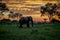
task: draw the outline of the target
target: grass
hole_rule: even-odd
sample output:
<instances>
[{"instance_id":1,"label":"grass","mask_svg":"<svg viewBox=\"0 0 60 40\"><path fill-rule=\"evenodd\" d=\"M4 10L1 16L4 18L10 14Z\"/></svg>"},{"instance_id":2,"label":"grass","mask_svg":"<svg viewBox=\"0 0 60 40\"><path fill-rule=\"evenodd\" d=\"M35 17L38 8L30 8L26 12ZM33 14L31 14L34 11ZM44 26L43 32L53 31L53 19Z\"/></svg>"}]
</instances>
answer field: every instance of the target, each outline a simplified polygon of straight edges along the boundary
<instances>
[{"instance_id":1,"label":"grass","mask_svg":"<svg viewBox=\"0 0 60 40\"><path fill-rule=\"evenodd\" d=\"M23 28L19 28L18 24L19 26L19 23L18 22L14 22L12 23L8 24L10 23L4 24L0 24L0 40L59 40L60 38L60 23L41 23L35 24L34 22L34 27L27 28L26 25L23 25Z\"/></svg>"}]
</instances>

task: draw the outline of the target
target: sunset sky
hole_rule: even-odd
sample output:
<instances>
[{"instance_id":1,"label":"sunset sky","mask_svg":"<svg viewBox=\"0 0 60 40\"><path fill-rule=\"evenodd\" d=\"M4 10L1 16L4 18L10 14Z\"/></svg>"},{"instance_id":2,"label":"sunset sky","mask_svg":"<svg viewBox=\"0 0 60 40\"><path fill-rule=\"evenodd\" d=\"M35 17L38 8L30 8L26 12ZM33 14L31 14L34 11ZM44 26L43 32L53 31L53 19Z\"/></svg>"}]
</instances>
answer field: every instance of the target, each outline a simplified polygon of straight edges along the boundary
<instances>
[{"instance_id":1,"label":"sunset sky","mask_svg":"<svg viewBox=\"0 0 60 40\"><path fill-rule=\"evenodd\" d=\"M18 12L24 15L23 16L32 16L34 20L37 20L40 21L40 18L42 20L43 18L47 18L48 19L48 17L47 16L41 17L41 13L40 13L40 6L41 6L47 3L47 2L53 2L54 3L58 1L45 1L45 0L3 0L2 2L5 2L7 6L10 10L14 10L14 12ZM58 0L59 1L59 0ZM17 11L18 10L18 11Z\"/></svg>"}]
</instances>

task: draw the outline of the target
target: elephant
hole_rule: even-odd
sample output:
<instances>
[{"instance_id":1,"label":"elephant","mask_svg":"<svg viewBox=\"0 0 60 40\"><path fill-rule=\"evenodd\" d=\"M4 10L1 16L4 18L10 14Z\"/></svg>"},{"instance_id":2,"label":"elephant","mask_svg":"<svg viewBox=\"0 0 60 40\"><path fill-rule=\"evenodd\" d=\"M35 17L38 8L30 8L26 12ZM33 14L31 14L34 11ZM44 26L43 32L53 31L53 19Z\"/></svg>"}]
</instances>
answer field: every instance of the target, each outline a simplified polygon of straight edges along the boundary
<instances>
[{"instance_id":1,"label":"elephant","mask_svg":"<svg viewBox=\"0 0 60 40\"><path fill-rule=\"evenodd\" d=\"M19 28L23 28L22 25L25 24L26 24L29 29L30 25L30 21L32 25L33 28L33 20L31 16L26 16L28 17L21 17L19 20L19 26L20 24Z\"/></svg>"}]
</instances>

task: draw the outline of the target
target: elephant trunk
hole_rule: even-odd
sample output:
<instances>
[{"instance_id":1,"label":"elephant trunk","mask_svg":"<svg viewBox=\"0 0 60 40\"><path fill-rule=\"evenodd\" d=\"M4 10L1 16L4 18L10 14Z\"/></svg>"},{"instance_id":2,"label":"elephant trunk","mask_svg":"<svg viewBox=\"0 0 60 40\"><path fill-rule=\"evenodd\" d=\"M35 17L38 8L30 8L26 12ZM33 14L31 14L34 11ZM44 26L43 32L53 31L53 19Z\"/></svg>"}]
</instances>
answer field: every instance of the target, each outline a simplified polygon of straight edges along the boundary
<instances>
[{"instance_id":1,"label":"elephant trunk","mask_svg":"<svg viewBox=\"0 0 60 40\"><path fill-rule=\"evenodd\" d=\"M33 20L31 20L32 28L33 26Z\"/></svg>"}]
</instances>

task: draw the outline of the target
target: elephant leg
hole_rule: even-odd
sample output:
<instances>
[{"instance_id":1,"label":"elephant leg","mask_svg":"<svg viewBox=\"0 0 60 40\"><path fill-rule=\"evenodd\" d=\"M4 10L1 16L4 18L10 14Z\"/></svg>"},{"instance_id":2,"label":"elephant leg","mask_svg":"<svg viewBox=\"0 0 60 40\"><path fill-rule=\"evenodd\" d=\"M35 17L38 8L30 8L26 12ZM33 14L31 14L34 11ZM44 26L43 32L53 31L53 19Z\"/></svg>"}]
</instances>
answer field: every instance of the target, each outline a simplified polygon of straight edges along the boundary
<instances>
[{"instance_id":1,"label":"elephant leg","mask_svg":"<svg viewBox=\"0 0 60 40\"><path fill-rule=\"evenodd\" d=\"M29 23L27 23L27 27L29 28Z\"/></svg>"},{"instance_id":2,"label":"elephant leg","mask_svg":"<svg viewBox=\"0 0 60 40\"><path fill-rule=\"evenodd\" d=\"M21 23L19 28L23 28Z\"/></svg>"}]
</instances>

